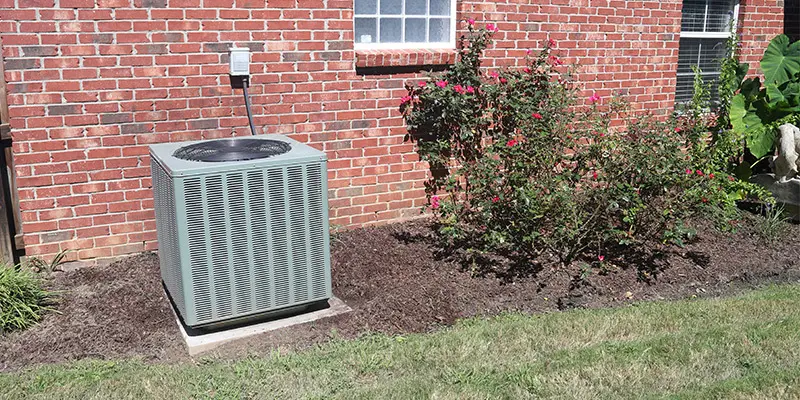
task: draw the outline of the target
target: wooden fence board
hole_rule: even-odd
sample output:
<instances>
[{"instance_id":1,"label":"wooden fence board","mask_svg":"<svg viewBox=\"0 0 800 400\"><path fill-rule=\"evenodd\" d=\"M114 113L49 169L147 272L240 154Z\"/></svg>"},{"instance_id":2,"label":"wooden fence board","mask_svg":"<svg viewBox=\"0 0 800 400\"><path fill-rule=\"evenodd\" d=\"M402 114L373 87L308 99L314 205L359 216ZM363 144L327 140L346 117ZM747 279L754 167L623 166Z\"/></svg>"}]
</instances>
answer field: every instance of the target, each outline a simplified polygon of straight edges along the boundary
<instances>
[{"instance_id":1,"label":"wooden fence board","mask_svg":"<svg viewBox=\"0 0 800 400\"><path fill-rule=\"evenodd\" d=\"M11 234L12 230L10 224L14 224L14 221L9 221L7 211L10 206L14 209L12 215L16 215L17 211L12 200L9 205L7 200L16 196L6 196L4 185L0 184L0 262L10 265L14 263L14 247L12 244L14 240ZM9 125L10 120L7 99L6 83L4 71L4 63L2 47L2 42L0 42L0 140L10 143L11 137ZM8 172L2 174L2 177L9 180L9 187L15 187L13 163L9 157L7 160L8 165L1 166ZM2 151L6 152L7 148L3 148Z\"/></svg>"}]
</instances>

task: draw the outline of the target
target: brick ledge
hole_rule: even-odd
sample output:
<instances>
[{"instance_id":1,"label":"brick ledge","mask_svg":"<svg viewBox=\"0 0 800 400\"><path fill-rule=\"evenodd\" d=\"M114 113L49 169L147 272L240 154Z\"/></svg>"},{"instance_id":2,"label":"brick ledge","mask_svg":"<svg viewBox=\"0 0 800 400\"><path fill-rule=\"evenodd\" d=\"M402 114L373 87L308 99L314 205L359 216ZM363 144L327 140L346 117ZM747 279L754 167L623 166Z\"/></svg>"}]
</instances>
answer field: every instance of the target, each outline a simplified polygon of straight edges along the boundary
<instances>
[{"instance_id":1,"label":"brick ledge","mask_svg":"<svg viewBox=\"0 0 800 400\"><path fill-rule=\"evenodd\" d=\"M452 64L456 61L458 53L456 49L429 49L407 50L382 50L356 50L356 68L363 68L388 67L398 67L428 65L448 65Z\"/></svg>"}]
</instances>

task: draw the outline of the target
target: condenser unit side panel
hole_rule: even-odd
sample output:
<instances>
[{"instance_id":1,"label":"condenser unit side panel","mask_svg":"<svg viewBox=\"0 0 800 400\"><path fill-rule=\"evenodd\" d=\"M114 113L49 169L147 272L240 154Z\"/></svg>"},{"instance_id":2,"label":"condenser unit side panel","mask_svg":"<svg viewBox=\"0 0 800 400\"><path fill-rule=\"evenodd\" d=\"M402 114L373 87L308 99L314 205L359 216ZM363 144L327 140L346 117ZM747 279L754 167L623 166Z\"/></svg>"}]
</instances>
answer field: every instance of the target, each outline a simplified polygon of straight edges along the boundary
<instances>
[{"instance_id":1,"label":"condenser unit side panel","mask_svg":"<svg viewBox=\"0 0 800 400\"><path fill-rule=\"evenodd\" d=\"M151 166L153 182L154 202L154 207L156 215L157 235L159 246L159 256L161 275L163 281L179 312L186 314L184 291L183 286L181 248L179 236L180 228L178 223L179 213L177 209L181 197L175 195L176 182L167 174L162 165L151 157Z\"/></svg>"},{"instance_id":2,"label":"condenser unit side panel","mask_svg":"<svg viewBox=\"0 0 800 400\"><path fill-rule=\"evenodd\" d=\"M181 289L168 287L171 293L183 292L181 315L188 326L199 326L329 299L331 295L327 192L327 171L324 158L310 163L286 163L249 170L231 170L209 174L174 177L173 200L180 202L175 207L176 242L180 276Z\"/></svg>"},{"instance_id":3,"label":"condenser unit side panel","mask_svg":"<svg viewBox=\"0 0 800 400\"><path fill-rule=\"evenodd\" d=\"M323 259L322 267L323 269L322 275L324 280L323 287L320 291L323 298L333 298L332 287L330 249L329 205L328 200L327 162L324 160L320 162L321 176L320 175L321 182L321 198L319 202L319 210L312 210L314 216L318 215L320 219L319 224L321 224L321 244L322 248L317 249L315 253L321 252Z\"/></svg>"},{"instance_id":4,"label":"condenser unit side panel","mask_svg":"<svg viewBox=\"0 0 800 400\"><path fill-rule=\"evenodd\" d=\"M191 293L192 301L192 307L184 318L184 322L189 326L193 326L207 320L211 320L215 317L214 304L214 284L212 280L213 272L212 242L209 230L210 206L206 186L205 177L199 176L182 178L184 191L185 225L184 229L189 256L183 270L185 280L191 284L186 289ZM215 201L220 202L220 198Z\"/></svg>"},{"instance_id":5,"label":"condenser unit side panel","mask_svg":"<svg viewBox=\"0 0 800 400\"><path fill-rule=\"evenodd\" d=\"M196 213L197 209L187 210L187 202L185 201L176 201L176 212L178 247L181 262L180 269L177 273L181 278L181 285L180 290L183 306L179 310L182 317L187 323L196 323L196 312L194 302L194 296L192 276L186 272L191 268L191 261L193 254L189 245L189 240L187 219L190 212ZM176 199L185 199L186 195L185 180L180 178L173 178L175 182L174 187L175 195Z\"/></svg>"},{"instance_id":6,"label":"condenser unit side panel","mask_svg":"<svg viewBox=\"0 0 800 400\"><path fill-rule=\"evenodd\" d=\"M327 170L326 161L309 164L306 168L304 185L306 192L305 220L307 233L305 237L308 250L308 296L315 300L332 298L330 271L328 203L327 182Z\"/></svg>"}]
</instances>

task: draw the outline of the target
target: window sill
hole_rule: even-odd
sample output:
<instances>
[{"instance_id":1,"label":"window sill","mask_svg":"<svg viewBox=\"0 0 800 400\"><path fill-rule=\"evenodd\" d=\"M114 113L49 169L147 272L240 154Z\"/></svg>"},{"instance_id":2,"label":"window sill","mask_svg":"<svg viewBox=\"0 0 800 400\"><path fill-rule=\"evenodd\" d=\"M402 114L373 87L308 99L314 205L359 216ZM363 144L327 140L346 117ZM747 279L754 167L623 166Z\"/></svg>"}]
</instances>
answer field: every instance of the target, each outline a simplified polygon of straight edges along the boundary
<instances>
[{"instance_id":1,"label":"window sill","mask_svg":"<svg viewBox=\"0 0 800 400\"><path fill-rule=\"evenodd\" d=\"M356 50L356 68L363 68L404 67L412 66L433 65L449 65L455 63L458 52L454 49L426 49L398 50L378 49L376 50Z\"/></svg>"}]
</instances>

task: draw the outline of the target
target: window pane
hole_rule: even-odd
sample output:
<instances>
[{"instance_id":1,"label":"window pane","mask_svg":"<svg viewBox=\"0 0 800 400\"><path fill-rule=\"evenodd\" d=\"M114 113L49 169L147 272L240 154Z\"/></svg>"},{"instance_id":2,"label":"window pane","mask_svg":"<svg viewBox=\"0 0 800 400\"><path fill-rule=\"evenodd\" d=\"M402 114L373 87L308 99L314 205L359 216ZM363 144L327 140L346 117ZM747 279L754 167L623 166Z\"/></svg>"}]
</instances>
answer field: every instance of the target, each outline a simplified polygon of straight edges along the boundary
<instances>
[{"instance_id":1,"label":"window pane","mask_svg":"<svg viewBox=\"0 0 800 400\"><path fill-rule=\"evenodd\" d=\"M427 10L426 11L427 5L427 0L406 0L405 13L407 15L425 15Z\"/></svg>"},{"instance_id":2,"label":"window pane","mask_svg":"<svg viewBox=\"0 0 800 400\"><path fill-rule=\"evenodd\" d=\"M426 20L422 18L409 18L405 20L405 42L411 42L418 43L425 42L426 32Z\"/></svg>"},{"instance_id":3,"label":"window pane","mask_svg":"<svg viewBox=\"0 0 800 400\"><path fill-rule=\"evenodd\" d=\"M705 32L728 32L733 17L734 3L730 0L710 0L708 6L708 14Z\"/></svg>"},{"instance_id":4,"label":"window pane","mask_svg":"<svg viewBox=\"0 0 800 400\"><path fill-rule=\"evenodd\" d=\"M450 8L451 0L430 0L430 15L439 15L450 16Z\"/></svg>"},{"instance_id":5,"label":"window pane","mask_svg":"<svg viewBox=\"0 0 800 400\"><path fill-rule=\"evenodd\" d=\"M376 18L355 18L355 43L372 43L376 42L377 38L376 33Z\"/></svg>"},{"instance_id":6,"label":"window pane","mask_svg":"<svg viewBox=\"0 0 800 400\"><path fill-rule=\"evenodd\" d=\"M705 20L706 0L683 0L682 17L682 31L687 32L687 31L694 32L702 32L705 24Z\"/></svg>"},{"instance_id":7,"label":"window pane","mask_svg":"<svg viewBox=\"0 0 800 400\"><path fill-rule=\"evenodd\" d=\"M692 73L692 65L698 65L704 73L719 72L721 60L725 55L725 39L715 39L681 38L678 65L678 74L688 74Z\"/></svg>"},{"instance_id":8,"label":"window pane","mask_svg":"<svg viewBox=\"0 0 800 400\"><path fill-rule=\"evenodd\" d=\"M691 100L693 93L693 77L690 75L680 75L677 77L676 98L676 103L685 103Z\"/></svg>"},{"instance_id":9,"label":"window pane","mask_svg":"<svg viewBox=\"0 0 800 400\"><path fill-rule=\"evenodd\" d=\"M380 0L380 15L397 15L401 14L402 9L401 4L401 0Z\"/></svg>"},{"instance_id":10,"label":"window pane","mask_svg":"<svg viewBox=\"0 0 800 400\"><path fill-rule=\"evenodd\" d=\"M683 103L691 100L693 93L694 71L693 73L692 66L696 65L700 67L704 81L711 86L711 90L712 102L716 99L721 60L725 54L725 39L715 39L681 38L679 55L677 76L676 99L676 103Z\"/></svg>"},{"instance_id":11,"label":"window pane","mask_svg":"<svg viewBox=\"0 0 800 400\"><path fill-rule=\"evenodd\" d=\"M725 56L725 39L703 39L700 44L700 51L699 66L704 73L719 72L722 58Z\"/></svg>"},{"instance_id":12,"label":"window pane","mask_svg":"<svg viewBox=\"0 0 800 400\"><path fill-rule=\"evenodd\" d=\"M733 13L735 5L735 0L684 0L682 11L682 32L729 32L729 25L733 18Z\"/></svg>"},{"instance_id":13,"label":"window pane","mask_svg":"<svg viewBox=\"0 0 800 400\"><path fill-rule=\"evenodd\" d=\"M429 38L428 42L433 43L441 43L450 41L450 19L444 19L434 18L430 19L429 32Z\"/></svg>"},{"instance_id":14,"label":"window pane","mask_svg":"<svg viewBox=\"0 0 800 400\"><path fill-rule=\"evenodd\" d=\"M377 8L377 0L355 0L355 14L368 14L372 15L376 14Z\"/></svg>"},{"instance_id":15,"label":"window pane","mask_svg":"<svg viewBox=\"0 0 800 400\"><path fill-rule=\"evenodd\" d=\"M401 42L401 18L380 18L380 43L396 43Z\"/></svg>"},{"instance_id":16,"label":"window pane","mask_svg":"<svg viewBox=\"0 0 800 400\"><path fill-rule=\"evenodd\" d=\"M692 65L697 65L699 59L700 45L700 39L686 38L681 38L679 46L680 46L679 53L678 67L677 74L692 74Z\"/></svg>"}]
</instances>

